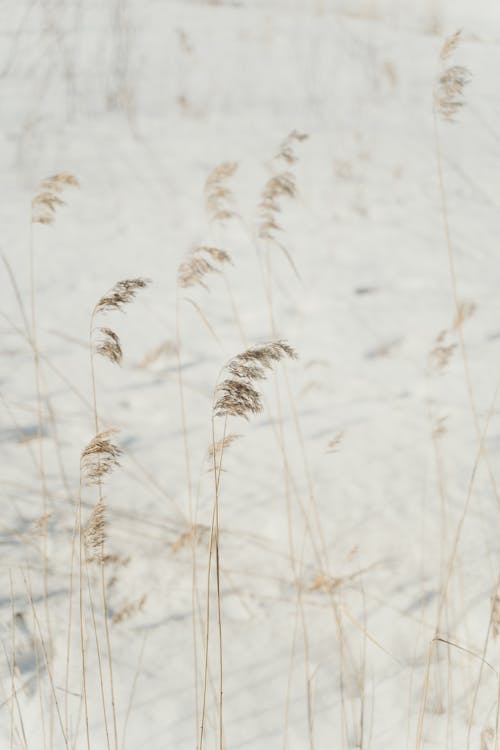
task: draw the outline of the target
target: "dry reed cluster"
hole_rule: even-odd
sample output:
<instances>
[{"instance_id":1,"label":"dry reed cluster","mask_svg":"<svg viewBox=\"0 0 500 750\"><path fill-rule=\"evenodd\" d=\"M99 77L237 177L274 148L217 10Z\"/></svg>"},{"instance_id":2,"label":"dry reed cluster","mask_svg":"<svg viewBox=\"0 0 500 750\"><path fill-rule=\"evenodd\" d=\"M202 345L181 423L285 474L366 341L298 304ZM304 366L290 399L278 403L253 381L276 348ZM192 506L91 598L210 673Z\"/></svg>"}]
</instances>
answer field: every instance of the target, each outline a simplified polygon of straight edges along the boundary
<instances>
[{"instance_id":1,"label":"dry reed cluster","mask_svg":"<svg viewBox=\"0 0 500 750\"><path fill-rule=\"evenodd\" d=\"M445 66L449 59L456 50L460 42L462 32L458 31L445 40L440 52L441 72L438 78L435 93L435 105L437 110L443 119L453 123L457 114L463 106L463 94L465 86L470 80L470 73L464 66L456 65Z\"/></svg>"},{"instance_id":2,"label":"dry reed cluster","mask_svg":"<svg viewBox=\"0 0 500 750\"><path fill-rule=\"evenodd\" d=\"M205 191L207 211L209 217L211 221L222 222L237 216L234 206L232 192L227 185L227 181L236 173L238 167L238 163L233 161L228 161L220 164L211 171L206 180L205 185Z\"/></svg>"},{"instance_id":3,"label":"dry reed cluster","mask_svg":"<svg viewBox=\"0 0 500 750\"><path fill-rule=\"evenodd\" d=\"M288 168L298 160L294 148L295 143L304 141L308 136L293 130L282 143L278 153L274 160L280 167L282 162L285 166L268 180L264 186L258 208L257 236L262 240L276 240L276 232L283 230L279 223L278 216L282 209L282 199L287 198L294 198L296 194L296 179L294 173Z\"/></svg>"},{"instance_id":4,"label":"dry reed cluster","mask_svg":"<svg viewBox=\"0 0 500 750\"><path fill-rule=\"evenodd\" d=\"M178 283L180 288L187 288L199 285L206 289L208 288L204 281L205 275L213 273L220 273L222 267L226 264L231 263L231 258L228 252L217 247L205 246L199 246L192 251L189 258L180 264L178 271Z\"/></svg>"},{"instance_id":5,"label":"dry reed cluster","mask_svg":"<svg viewBox=\"0 0 500 750\"><path fill-rule=\"evenodd\" d=\"M111 440L111 436L117 430L104 430L97 434L87 445L82 451L81 456L82 473L88 485L92 485L100 483L106 475L119 465L118 461L121 451Z\"/></svg>"},{"instance_id":6,"label":"dry reed cluster","mask_svg":"<svg viewBox=\"0 0 500 750\"><path fill-rule=\"evenodd\" d=\"M115 311L123 311L123 306L131 303L135 298L138 290L146 288L151 282L151 279L139 278L129 279L118 281L108 293L99 299L94 308L94 314Z\"/></svg>"},{"instance_id":7,"label":"dry reed cluster","mask_svg":"<svg viewBox=\"0 0 500 750\"><path fill-rule=\"evenodd\" d=\"M262 399L254 385L254 381L264 379L268 370L285 357L293 359L297 357L295 351L284 341L275 341L260 346L252 347L232 358L225 368L230 377L225 378L216 388L217 397L214 406L214 415L223 417L236 416L248 419L251 414L259 413L262 409Z\"/></svg>"},{"instance_id":8,"label":"dry reed cluster","mask_svg":"<svg viewBox=\"0 0 500 750\"><path fill-rule=\"evenodd\" d=\"M79 187L79 182L76 177L67 172L62 172L53 175L39 183L38 191L32 201L32 223L50 224L54 221L56 209L60 206L65 205L59 194L67 187Z\"/></svg>"},{"instance_id":9,"label":"dry reed cluster","mask_svg":"<svg viewBox=\"0 0 500 750\"><path fill-rule=\"evenodd\" d=\"M175 346L163 344L144 360L144 367L163 352L175 352L177 356L189 495L189 527L171 547L173 554L191 544L193 564L193 623L195 650L200 626L205 629L204 679L201 723L195 717L200 730L198 748L202 750L208 678L210 611L210 582L213 548L215 552L215 571L217 586L217 613L219 636L219 750L223 749L221 578L219 526L220 483L224 451L242 436L225 432L229 417L248 418L263 411L264 400L258 386L280 362L297 359L296 351L284 340L276 338L271 291L273 276L269 261L267 290L273 341L246 348L227 362L214 389L211 414L212 442L206 454L212 463L214 486L214 505L210 527L197 522L189 467L188 434L183 395L179 320ZM146 601L145 595L121 608L109 618L103 569L106 562L118 557L104 554L106 535L106 507L102 493L104 480L119 464L121 450L113 441L114 430L100 430L93 357L96 352L114 364L122 363L123 353L118 333L108 327L94 327L96 316L123 311L150 282L146 277L118 281L96 304L91 314L90 339L95 435L80 453L81 485L97 487L98 496L85 525L82 521L82 503L79 497L77 530L80 536L80 608L83 600L83 546L86 564L96 559L101 565L101 590L116 749L118 745L108 618L116 624L142 610ZM344 651L342 623L333 597L346 579L327 574L328 560L315 505L314 489L303 444L299 417L288 381L283 377L298 442L301 446L309 496L308 505L302 501L286 452L279 386L275 388L278 414L276 433L283 463L284 493L288 508L290 559L296 590L296 619L301 618L306 662L308 658L307 621L302 602L303 592L321 592L329 597L337 628L341 671L350 657ZM296 146L308 136L293 129L285 139L271 163L272 174L266 182L260 196L254 241L267 249L274 244L287 251L276 239L281 231L280 216L285 201L297 197L297 185L293 167L297 160ZM447 64L460 42L460 31L445 40L440 55L440 71L434 91L435 110L444 120L453 121L463 104L463 91L471 76L464 66ZM224 273L224 268L232 262L229 252L211 244L197 246L178 267L178 290L199 287L207 289L207 276ZM221 224L238 216L229 183L238 168L237 162L224 162L211 171L205 183L206 208L210 221ZM78 180L68 173L59 173L41 182L32 203L32 223L51 224L58 208L65 204L60 195L66 187L78 187ZM196 545L208 537L209 546L207 572L206 617L203 623L195 579ZM438 336L429 358L429 369L433 374L443 373L457 345L448 343L446 331ZM304 520L304 533L301 550L295 547L290 508L292 495L297 495L297 502ZM98 654L104 718L107 732L106 704L99 640L96 624L91 582L87 569L87 585ZM304 551L309 543L322 572L313 579L309 587L304 586ZM85 704L87 742L90 747L88 712L86 704L85 617L80 610L82 651L82 682ZM493 639L500 633L500 598L496 593L492 599L490 619ZM454 327L458 332L474 309L464 304L457 306ZM448 576L443 586L436 630L438 632L455 554L453 549L450 559ZM340 447L343 435L340 431L327 445L326 453L335 453ZM215 418L224 418L224 434L219 440L215 439ZM437 421L433 436L440 439L445 433L445 423L442 419ZM313 744L312 709L309 700L308 715L311 748ZM481 742L488 748L493 735L485 729ZM307 700L312 680L306 663ZM40 519L41 533L46 534L46 513ZM426 695L424 686L421 711L423 717ZM198 687L196 682L196 709L198 713ZM318 528L318 537L314 538L313 525ZM195 682L199 675L195 658ZM344 701L341 673L340 692Z\"/></svg>"},{"instance_id":10,"label":"dry reed cluster","mask_svg":"<svg viewBox=\"0 0 500 750\"><path fill-rule=\"evenodd\" d=\"M99 299L94 308L91 320L93 321L96 315L117 311L123 312L124 306L129 304L134 301L138 291L147 287L152 282L148 279L142 278L136 278L118 281L109 292ZM115 364L121 364L123 353L119 337L117 333L108 327L99 327L98 330L102 337L96 344L95 350L99 354Z\"/></svg>"}]
</instances>

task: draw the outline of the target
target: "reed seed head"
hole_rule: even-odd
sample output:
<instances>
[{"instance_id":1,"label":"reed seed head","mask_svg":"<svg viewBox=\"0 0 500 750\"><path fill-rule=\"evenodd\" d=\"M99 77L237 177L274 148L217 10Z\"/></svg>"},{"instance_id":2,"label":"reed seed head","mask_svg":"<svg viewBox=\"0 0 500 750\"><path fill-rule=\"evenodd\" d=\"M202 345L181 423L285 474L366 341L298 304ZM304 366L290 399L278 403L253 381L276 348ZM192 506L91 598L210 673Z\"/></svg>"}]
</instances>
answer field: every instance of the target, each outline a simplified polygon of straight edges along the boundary
<instances>
[{"instance_id":1,"label":"reed seed head","mask_svg":"<svg viewBox=\"0 0 500 750\"><path fill-rule=\"evenodd\" d=\"M298 158L294 149L295 142L301 142L307 139L308 135L300 132L296 130L292 130L281 144L280 149L276 157L278 159L282 159L289 164L296 162Z\"/></svg>"},{"instance_id":2,"label":"reed seed head","mask_svg":"<svg viewBox=\"0 0 500 750\"><path fill-rule=\"evenodd\" d=\"M248 382L241 380L227 378L216 389L218 396L215 406L215 416L238 416L248 419L250 414L256 414L262 411L262 401L259 392Z\"/></svg>"},{"instance_id":3,"label":"reed seed head","mask_svg":"<svg viewBox=\"0 0 500 750\"><path fill-rule=\"evenodd\" d=\"M67 186L80 187L80 184L77 178L72 174L65 172L61 172L53 175L51 177L47 178L40 183L41 188L51 191L60 192Z\"/></svg>"},{"instance_id":4,"label":"reed seed head","mask_svg":"<svg viewBox=\"0 0 500 750\"><path fill-rule=\"evenodd\" d=\"M97 353L105 357L115 364L121 364L123 353L118 335L112 330L102 326L99 330L104 337L97 343L96 350Z\"/></svg>"},{"instance_id":5,"label":"reed seed head","mask_svg":"<svg viewBox=\"0 0 500 750\"><path fill-rule=\"evenodd\" d=\"M79 183L75 176L68 173L63 172L54 175L42 181L39 185L37 193L32 200L32 223L50 224L54 222L56 209L66 204L57 194L62 192L66 186L79 187Z\"/></svg>"},{"instance_id":6,"label":"reed seed head","mask_svg":"<svg viewBox=\"0 0 500 750\"><path fill-rule=\"evenodd\" d=\"M178 283L180 288L188 288L194 286L201 286L206 289L208 288L204 280L206 275L210 273L220 273L221 267L225 264L232 262L229 253L219 248L207 246L199 246L192 251L188 259L180 264L178 271Z\"/></svg>"},{"instance_id":7,"label":"reed seed head","mask_svg":"<svg viewBox=\"0 0 500 750\"><path fill-rule=\"evenodd\" d=\"M225 436L224 438L217 441L209 447L208 452L208 458L213 460L214 456L218 458L225 449L229 447L232 443L241 438L241 435L232 433Z\"/></svg>"},{"instance_id":8,"label":"reed seed head","mask_svg":"<svg viewBox=\"0 0 500 750\"><path fill-rule=\"evenodd\" d=\"M105 508L103 498L100 498L92 511L84 531L83 537L86 548L90 551L92 550L99 561L102 561L102 553L105 537Z\"/></svg>"},{"instance_id":9,"label":"reed seed head","mask_svg":"<svg viewBox=\"0 0 500 750\"><path fill-rule=\"evenodd\" d=\"M429 363L430 369L433 374L442 374L450 362L456 347L456 343L446 344L447 331L442 331L436 339L435 344L429 355Z\"/></svg>"},{"instance_id":10,"label":"reed seed head","mask_svg":"<svg viewBox=\"0 0 500 750\"><path fill-rule=\"evenodd\" d=\"M273 176L265 183L257 210L258 217L257 224L257 232L259 239L271 241L276 239L276 232L283 230L278 220L278 215L281 211L281 206L283 198L294 198L296 194L296 181L294 173L288 168L298 160L294 147L297 142L301 142L307 138L306 134L293 130L285 139L280 146L279 151L274 160L278 162L284 162L284 169Z\"/></svg>"},{"instance_id":11,"label":"reed seed head","mask_svg":"<svg viewBox=\"0 0 500 750\"><path fill-rule=\"evenodd\" d=\"M446 61L456 49L460 43L462 30L457 30L452 34L448 37L444 41L440 51L440 58L442 61Z\"/></svg>"},{"instance_id":12,"label":"reed seed head","mask_svg":"<svg viewBox=\"0 0 500 750\"><path fill-rule=\"evenodd\" d=\"M119 465L118 459L122 451L112 442L111 436L116 430L105 430L98 433L94 437L83 450L81 454L81 462L82 474L87 485L101 484L103 478Z\"/></svg>"},{"instance_id":13,"label":"reed seed head","mask_svg":"<svg viewBox=\"0 0 500 750\"><path fill-rule=\"evenodd\" d=\"M116 310L123 311L123 306L132 302L136 296L138 290L145 288L151 283L151 280L146 278L136 278L123 280L116 283L111 290L98 301L94 309L94 314L108 312Z\"/></svg>"},{"instance_id":14,"label":"reed seed head","mask_svg":"<svg viewBox=\"0 0 500 750\"><path fill-rule=\"evenodd\" d=\"M229 161L222 163L214 168L207 177L205 184L205 190L207 213L212 221L223 222L236 216L237 215L233 208L234 200L232 191L227 187L227 182L235 173L238 167L238 163Z\"/></svg>"},{"instance_id":15,"label":"reed seed head","mask_svg":"<svg viewBox=\"0 0 500 750\"><path fill-rule=\"evenodd\" d=\"M492 627L493 632L493 636L496 640L500 632L500 596L498 592L492 597L491 604L491 616L490 616Z\"/></svg>"},{"instance_id":16,"label":"reed seed head","mask_svg":"<svg viewBox=\"0 0 500 750\"><path fill-rule=\"evenodd\" d=\"M444 65L456 50L460 42L461 31L457 31L445 40L441 49L440 58L442 65L442 69L437 81L434 94L435 106L437 111L444 120L449 122L453 122L457 114L463 106L464 102L463 98L465 86L469 83L471 75L466 67L459 65L452 65L445 68Z\"/></svg>"},{"instance_id":17,"label":"reed seed head","mask_svg":"<svg viewBox=\"0 0 500 750\"><path fill-rule=\"evenodd\" d=\"M266 344L249 348L230 360L226 367L229 377L223 380L216 388L217 397L214 406L214 416L239 416L248 419L251 414L259 413L262 409L262 400L260 394L255 388L254 381L263 379L268 375L266 371L271 370L274 364L286 357L293 359L297 357L296 353L285 341L277 340Z\"/></svg>"}]
</instances>

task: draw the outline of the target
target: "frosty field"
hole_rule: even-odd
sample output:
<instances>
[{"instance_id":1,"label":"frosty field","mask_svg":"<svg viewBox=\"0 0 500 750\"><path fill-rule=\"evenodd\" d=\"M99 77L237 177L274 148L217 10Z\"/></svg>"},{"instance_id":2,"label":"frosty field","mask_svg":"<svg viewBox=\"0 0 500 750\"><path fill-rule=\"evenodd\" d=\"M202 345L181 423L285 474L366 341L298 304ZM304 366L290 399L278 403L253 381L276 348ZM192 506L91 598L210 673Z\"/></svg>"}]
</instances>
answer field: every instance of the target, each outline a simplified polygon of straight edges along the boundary
<instances>
[{"instance_id":1,"label":"frosty field","mask_svg":"<svg viewBox=\"0 0 500 750\"><path fill-rule=\"evenodd\" d=\"M0 332L0 750L304 750L497 750L500 746L499 286L500 186L500 10L494 0L425 0L214 0L4 1L0 6Z\"/></svg>"}]
</instances>

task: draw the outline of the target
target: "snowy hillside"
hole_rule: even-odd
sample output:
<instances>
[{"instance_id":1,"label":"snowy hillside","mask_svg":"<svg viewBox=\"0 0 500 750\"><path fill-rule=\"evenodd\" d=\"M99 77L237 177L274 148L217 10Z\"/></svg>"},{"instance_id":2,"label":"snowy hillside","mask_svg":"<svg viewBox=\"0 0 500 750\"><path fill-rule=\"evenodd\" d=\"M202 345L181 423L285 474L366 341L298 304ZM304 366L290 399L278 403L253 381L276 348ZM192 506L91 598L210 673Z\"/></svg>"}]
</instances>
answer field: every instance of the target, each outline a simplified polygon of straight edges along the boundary
<instances>
[{"instance_id":1,"label":"snowy hillside","mask_svg":"<svg viewBox=\"0 0 500 750\"><path fill-rule=\"evenodd\" d=\"M0 363L0 543L0 749L47 750L210 750L304 750L497 750L500 743L499 363L500 109L500 9L494 0L428 0L416 4L393 0L112 0L108 3L5 0L0 9L1 164ZM213 416L222 381L233 378L262 397L262 410L246 418ZM292 360L285 350L254 348L285 340L299 356ZM463 104L449 123L441 95ZM256 372L233 375L242 351ZM141 278L138 288L114 284Z\"/></svg>"}]
</instances>

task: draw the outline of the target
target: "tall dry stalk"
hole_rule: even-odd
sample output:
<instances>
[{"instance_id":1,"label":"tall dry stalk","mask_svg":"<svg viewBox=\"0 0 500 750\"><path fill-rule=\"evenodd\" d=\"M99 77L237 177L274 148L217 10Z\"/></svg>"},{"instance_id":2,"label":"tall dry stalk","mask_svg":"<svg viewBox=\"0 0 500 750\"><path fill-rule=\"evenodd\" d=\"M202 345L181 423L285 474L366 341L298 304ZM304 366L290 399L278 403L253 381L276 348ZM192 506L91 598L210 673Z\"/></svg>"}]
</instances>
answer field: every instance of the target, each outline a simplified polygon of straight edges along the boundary
<instances>
[{"instance_id":1,"label":"tall dry stalk","mask_svg":"<svg viewBox=\"0 0 500 750\"><path fill-rule=\"evenodd\" d=\"M181 340L181 290L197 287L208 289L206 282L207 275L221 272L223 265L232 262L227 252L216 247L203 245L196 247L180 265L178 271L178 280L176 290L176 349L178 384L183 438L185 467L188 492L188 507L190 527L190 542L192 562L192 586L191 605L193 644L196 737L198 739L198 729L200 725L199 710L198 662L198 641L196 623L197 563L196 556L196 520L193 505L193 492L184 387ZM228 214L228 209L223 211L227 198L221 175L216 178L213 179L210 189L212 193L213 203L212 209L220 215ZM193 304L205 323L210 327L201 309L192 300L188 300Z\"/></svg>"},{"instance_id":2,"label":"tall dry stalk","mask_svg":"<svg viewBox=\"0 0 500 750\"><path fill-rule=\"evenodd\" d=\"M199 748L203 747L208 669L209 635L209 595L211 562L213 547L215 547L215 564L216 584L219 669L218 710L218 742L219 750L223 750L223 651L220 576L220 526L219 519L220 497L220 480L224 450L228 443L226 439L228 420L232 417L248 419L262 410L262 398L256 387L257 382L266 378L268 373L275 365L286 357L294 359L297 355L285 341L277 340L269 343L249 348L232 358L222 370L226 376L222 381L217 383L213 393L211 423L211 435L212 441L210 454L213 464L214 486L214 500L207 567L208 572L204 678ZM221 440L216 440L216 418L224 418L223 434Z\"/></svg>"},{"instance_id":3,"label":"tall dry stalk","mask_svg":"<svg viewBox=\"0 0 500 750\"><path fill-rule=\"evenodd\" d=\"M463 330L463 324L466 318L464 311L464 304L459 295L455 255L452 238L445 187L442 150L439 124L439 120L445 123L453 123L464 105L464 90L472 75L463 65L449 65L451 56L456 52L461 40L461 32L457 31L445 40L440 51L439 67L433 100L433 128L441 208L455 318L455 327L458 337L469 403L474 423L478 443L480 443L482 430L474 397L469 361ZM497 503L500 509L500 498L486 448L483 445L482 454Z\"/></svg>"},{"instance_id":4,"label":"tall dry stalk","mask_svg":"<svg viewBox=\"0 0 500 750\"><path fill-rule=\"evenodd\" d=\"M297 159L294 146L306 139L306 135L293 130L284 140L271 163L273 173L264 186L258 208L255 232L249 234L256 249L263 287L268 307L271 326L271 336L279 335L274 313L272 284L273 249L277 249L284 254L296 276L301 277L287 248L280 238L283 232L279 215L286 200L296 197L296 181L293 166ZM301 603L301 584L294 566L295 556L292 526L290 485L295 485L288 457L283 425L283 418L278 379L275 379L276 402L278 413L277 425L273 419L271 425L283 461L283 482L287 513L290 556L292 571L297 591L297 609L302 620L305 653L308 653L308 640L304 609ZM303 440L298 434L305 467L308 474L309 506L306 512L299 495L298 500L305 523L305 535L309 537L321 570L329 566L320 560L326 549L307 463ZM227 219L237 218L247 232L244 222L234 210L234 197L224 181L222 195L230 200L228 212L227 205L220 206L221 220L213 209L214 203L207 192L207 211L216 243L220 241L220 233ZM224 279L236 323L243 345L247 345L247 338L227 279L224 274ZM334 615L340 643L341 660L343 664L343 639L340 612L329 591L330 602ZM308 517L312 507L320 534L322 553L318 552ZM300 424L286 372L283 367L288 397L292 404L296 431L300 433ZM308 725L312 726L310 683L308 675L308 659L306 655L306 687L308 710ZM233 174L232 168L226 176L225 163L214 169L211 174L224 180ZM342 704L343 708L343 667L340 671ZM296 629L294 629L292 655L295 650ZM287 689L286 714L288 716L289 693ZM310 745L314 743L310 730ZM285 718L285 744L287 720ZM213 182L209 179L207 185ZM342 707L343 718L345 713Z\"/></svg>"},{"instance_id":5,"label":"tall dry stalk","mask_svg":"<svg viewBox=\"0 0 500 750\"><path fill-rule=\"evenodd\" d=\"M464 104L464 89L470 78L470 73L464 66L449 64L461 41L461 32L457 31L446 39L441 48L439 58L439 67L433 99L433 128L440 199L452 295L455 312L455 328L457 332L469 403L478 442L478 449L472 470L463 510L456 529L441 589L437 613L435 635L428 648L419 711L417 727L416 748L420 750L422 741L424 718L429 681L432 655L436 638L440 631L443 612L447 599L449 583L451 578L461 536L470 504L477 468L481 458L484 460L497 504L499 499L496 483L490 464L485 442L491 411L489 413L483 429L480 424L474 397L468 357L463 330L464 314L458 291L458 285L454 250L452 241L444 179L443 160L439 125L439 121L453 123ZM497 399L498 384L493 399L493 405ZM470 729L467 742L470 743Z\"/></svg>"},{"instance_id":6,"label":"tall dry stalk","mask_svg":"<svg viewBox=\"0 0 500 750\"><path fill-rule=\"evenodd\" d=\"M106 591L104 546L105 542L104 525L104 512L103 479L117 463L119 449L112 443L110 430L100 431L100 425L97 401L97 391L95 369L95 353L100 354L114 364L120 364L122 359L122 350L118 335L108 327L96 327L95 323L98 316L115 311L122 311L124 306L132 302L138 291L146 287L151 282L143 277L118 281L111 290L98 300L91 314L89 336L92 400L93 404L95 436L82 453L82 464L87 481L97 487L98 500L90 520L91 526L86 529L86 541L99 548L100 584L107 657L113 728L114 748L118 750L118 730L112 655L108 619L108 608ZM96 339L96 330L101 336ZM83 534L81 525L79 534Z\"/></svg>"},{"instance_id":7,"label":"tall dry stalk","mask_svg":"<svg viewBox=\"0 0 500 750\"><path fill-rule=\"evenodd\" d=\"M280 238L284 230L279 217L284 201L296 198L297 186L293 165L298 161L295 146L307 139L307 135L293 129L285 138L273 160L274 173L264 186L257 212L256 232L254 238L261 269L261 276L268 309L271 334L274 338L279 333L274 308L273 283L273 257L275 249L281 250L288 261L296 277L300 279L300 274L286 246ZM329 565L326 545L320 520L299 415L285 365L283 371L287 395L293 418L293 423L301 454L309 495L306 519L313 513L321 551L319 555L307 520L304 534L310 534L311 543L317 557L321 570L328 571ZM344 640L341 614L331 592L328 592L338 638L341 667L339 676L341 701L342 731L346 733L343 678L344 658ZM287 457L278 378L275 382L279 437L282 448L285 495L288 499L287 485L290 468ZM307 698L309 726L312 726L311 703L306 663ZM305 616L301 613L305 652L307 652L307 628ZM291 505L287 498L287 514L289 527L291 523ZM301 595L299 581L297 591L299 604ZM290 546L291 559L294 559L293 550ZM310 732L310 746L314 742Z\"/></svg>"},{"instance_id":8,"label":"tall dry stalk","mask_svg":"<svg viewBox=\"0 0 500 750\"><path fill-rule=\"evenodd\" d=\"M11 569L9 569L9 588L11 615L11 652L10 675L11 679L10 684L11 696L10 694L9 721L10 725L9 738L9 750L14 750L14 716L15 694L16 650L16 627L14 605L14 599L12 575Z\"/></svg>"},{"instance_id":9,"label":"tall dry stalk","mask_svg":"<svg viewBox=\"0 0 500 750\"><path fill-rule=\"evenodd\" d=\"M42 496L42 517L48 517L48 496L45 469L45 459L43 443L43 434L44 428L43 421L40 357L38 343L36 304L36 270L34 231L34 226L43 224L50 225L54 222L57 209L65 204L60 195L69 187L79 187L79 181L67 171L52 175L41 182L31 204L31 213L29 251L31 325L30 340L33 356L35 375L39 474ZM47 535L45 530L42 543L42 574L44 593L44 604L45 622L48 638L48 653L51 663L53 656L53 644L49 602L48 564L47 547ZM53 697L51 693L50 728L50 741L52 745L54 713Z\"/></svg>"}]
</instances>

